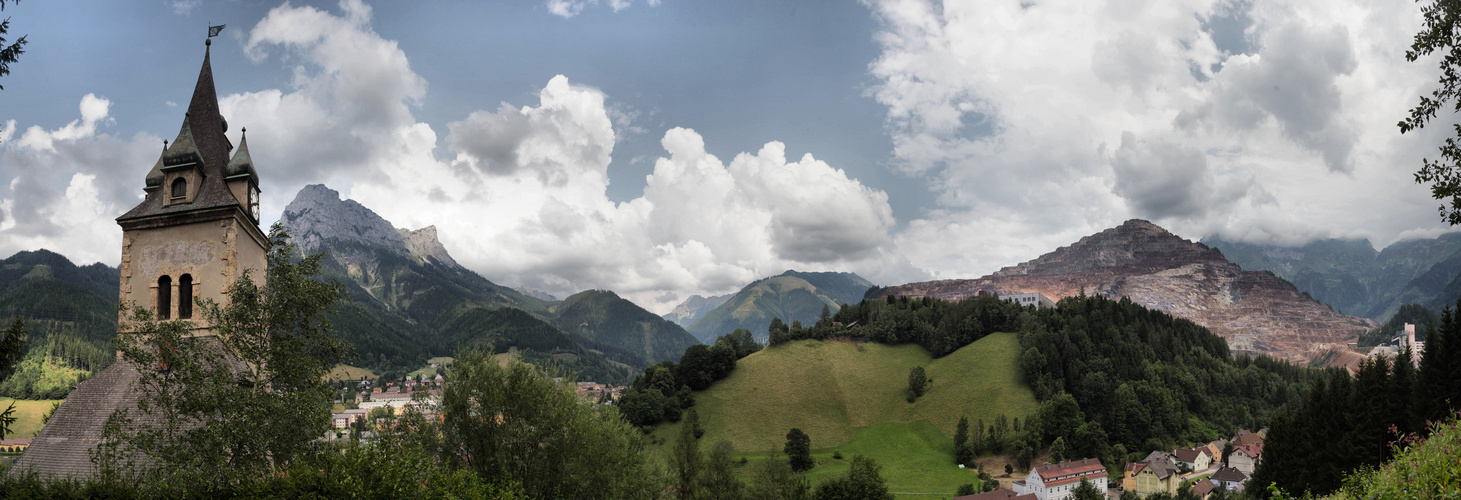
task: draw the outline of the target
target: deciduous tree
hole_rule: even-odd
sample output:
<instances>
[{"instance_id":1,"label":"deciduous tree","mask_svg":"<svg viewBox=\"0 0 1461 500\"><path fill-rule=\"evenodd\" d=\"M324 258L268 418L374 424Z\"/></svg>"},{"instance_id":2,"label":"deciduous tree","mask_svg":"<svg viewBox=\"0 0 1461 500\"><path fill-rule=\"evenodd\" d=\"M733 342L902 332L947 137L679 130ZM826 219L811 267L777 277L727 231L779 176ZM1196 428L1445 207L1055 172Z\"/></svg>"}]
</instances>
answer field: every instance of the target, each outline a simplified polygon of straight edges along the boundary
<instances>
[{"instance_id":1,"label":"deciduous tree","mask_svg":"<svg viewBox=\"0 0 1461 500\"><path fill-rule=\"evenodd\" d=\"M792 469L797 472L801 472L812 469L815 463L810 455L810 437L798 428L792 428L786 435L786 442L783 451L787 456Z\"/></svg>"}]
</instances>

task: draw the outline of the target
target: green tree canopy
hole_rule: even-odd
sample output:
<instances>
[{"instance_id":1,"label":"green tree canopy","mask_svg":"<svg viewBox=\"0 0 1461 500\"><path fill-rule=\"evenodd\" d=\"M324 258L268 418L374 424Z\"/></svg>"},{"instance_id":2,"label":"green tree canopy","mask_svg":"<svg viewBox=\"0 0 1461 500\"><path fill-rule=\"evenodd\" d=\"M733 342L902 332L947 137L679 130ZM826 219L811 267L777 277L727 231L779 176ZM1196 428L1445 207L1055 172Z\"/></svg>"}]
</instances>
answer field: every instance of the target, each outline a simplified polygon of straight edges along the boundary
<instances>
[{"instance_id":1,"label":"green tree canopy","mask_svg":"<svg viewBox=\"0 0 1461 500\"><path fill-rule=\"evenodd\" d=\"M916 398L920 397L926 392L929 381L925 369L921 366L915 366L909 371L908 384L909 390L912 398Z\"/></svg>"},{"instance_id":2,"label":"green tree canopy","mask_svg":"<svg viewBox=\"0 0 1461 500\"><path fill-rule=\"evenodd\" d=\"M786 442L783 451L787 456L792 469L797 472L809 470L814 466L814 462L810 454L810 437L798 428L792 428L786 435Z\"/></svg>"},{"instance_id":3,"label":"green tree canopy","mask_svg":"<svg viewBox=\"0 0 1461 500\"><path fill-rule=\"evenodd\" d=\"M1456 99L1461 93L1461 49L1456 40L1461 31L1461 2L1435 0L1422 8L1423 28L1415 35L1411 47L1406 53L1406 59L1411 62L1435 53L1443 54L1438 60L1440 85L1428 96L1420 96L1419 102L1398 125L1402 134L1425 126L1443 107L1450 108L1453 113L1461 111L1461 100ZM1444 202L1439 211L1442 219L1453 225L1461 223L1461 147L1455 140L1461 136L1461 124L1454 125L1456 137L1447 138L1440 148L1440 160L1423 159L1422 167L1414 176L1416 183L1431 184L1433 198Z\"/></svg>"},{"instance_id":4,"label":"green tree canopy","mask_svg":"<svg viewBox=\"0 0 1461 500\"><path fill-rule=\"evenodd\" d=\"M813 496L817 500L891 500L895 497L888 489L880 473L881 467L872 459L862 455L857 455L852 460L849 470L845 475L833 478L818 485Z\"/></svg>"},{"instance_id":5,"label":"green tree canopy","mask_svg":"<svg viewBox=\"0 0 1461 500\"><path fill-rule=\"evenodd\" d=\"M205 299L200 301L206 324L212 324L212 335L196 336L195 323L186 320L160 321L146 308L135 307L122 319L123 330L114 341L124 360L132 364L139 373L136 385L142 394L136 410L120 410L109 420L94 458L106 473L138 471L134 459L144 456L163 465L149 470L196 474L199 481L222 483L265 470L277 470L312 448L316 439L327 432L333 391L323 379L326 372L354 353L348 343L333 334L329 319L346 293L339 282L320 280L322 253L297 260L287 234L277 222L270 231L265 284L257 284L250 269L226 288L227 306Z\"/></svg>"}]
</instances>

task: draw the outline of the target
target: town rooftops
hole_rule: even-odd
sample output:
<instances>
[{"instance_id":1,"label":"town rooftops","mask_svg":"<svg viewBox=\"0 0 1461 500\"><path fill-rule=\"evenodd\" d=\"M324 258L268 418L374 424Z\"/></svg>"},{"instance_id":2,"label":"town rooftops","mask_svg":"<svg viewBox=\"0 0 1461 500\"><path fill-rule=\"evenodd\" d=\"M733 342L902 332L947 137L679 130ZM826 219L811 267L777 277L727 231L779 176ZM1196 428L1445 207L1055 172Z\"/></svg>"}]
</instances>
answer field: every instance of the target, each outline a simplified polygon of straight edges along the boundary
<instances>
[{"instance_id":1,"label":"town rooftops","mask_svg":"<svg viewBox=\"0 0 1461 500\"><path fill-rule=\"evenodd\" d=\"M1235 436L1233 442L1235 446L1240 446L1257 443L1262 443L1263 441L1262 437L1257 434L1244 430L1239 430Z\"/></svg>"},{"instance_id":2,"label":"town rooftops","mask_svg":"<svg viewBox=\"0 0 1461 500\"><path fill-rule=\"evenodd\" d=\"M1206 447L1193 448L1175 449L1172 455L1179 461L1189 463L1193 463L1202 455L1208 455L1209 453Z\"/></svg>"},{"instance_id":3,"label":"town rooftops","mask_svg":"<svg viewBox=\"0 0 1461 500\"><path fill-rule=\"evenodd\" d=\"M1047 487L1077 482L1084 478L1098 478L1107 476L1107 471L1099 460L1087 458L1079 461L1068 461L1057 464L1046 464L1037 467L1033 470L1041 479L1042 483Z\"/></svg>"},{"instance_id":4,"label":"town rooftops","mask_svg":"<svg viewBox=\"0 0 1461 500\"><path fill-rule=\"evenodd\" d=\"M1011 490L997 489L996 490L977 494L954 497L952 500L1035 500L1039 497L1033 494L1026 494L1020 495Z\"/></svg>"},{"instance_id":5,"label":"town rooftops","mask_svg":"<svg viewBox=\"0 0 1461 500\"><path fill-rule=\"evenodd\" d=\"M1128 476L1134 476L1141 473L1142 470L1150 468L1153 474L1160 479L1164 479L1173 474L1178 472L1177 468L1169 462L1162 460L1153 460L1149 462L1128 462L1125 466L1125 474Z\"/></svg>"},{"instance_id":6,"label":"town rooftops","mask_svg":"<svg viewBox=\"0 0 1461 500\"><path fill-rule=\"evenodd\" d=\"M1192 490L1191 493L1199 498L1204 498L1216 488L1216 485L1210 480L1202 480L1193 484Z\"/></svg>"},{"instance_id":7,"label":"town rooftops","mask_svg":"<svg viewBox=\"0 0 1461 500\"><path fill-rule=\"evenodd\" d=\"M1162 461L1175 464L1175 460L1169 453L1161 451L1152 451L1142 462L1147 462Z\"/></svg>"},{"instance_id":8,"label":"town rooftops","mask_svg":"<svg viewBox=\"0 0 1461 500\"><path fill-rule=\"evenodd\" d=\"M1241 452L1251 458L1256 458L1261 455L1263 448L1263 444L1260 440L1259 442L1234 447L1234 453Z\"/></svg>"}]
</instances>

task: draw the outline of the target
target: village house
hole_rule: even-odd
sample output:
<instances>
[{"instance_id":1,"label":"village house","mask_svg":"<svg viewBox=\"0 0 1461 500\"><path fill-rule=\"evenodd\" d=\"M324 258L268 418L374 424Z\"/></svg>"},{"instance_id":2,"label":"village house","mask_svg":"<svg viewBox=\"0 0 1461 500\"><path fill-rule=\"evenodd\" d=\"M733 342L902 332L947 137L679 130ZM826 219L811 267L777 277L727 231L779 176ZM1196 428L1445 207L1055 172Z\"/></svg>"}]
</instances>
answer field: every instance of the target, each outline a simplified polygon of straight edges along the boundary
<instances>
[{"instance_id":1,"label":"village house","mask_svg":"<svg viewBox=\"0 0 1461 500\"><path fill-rule=\"evenodd\" d=\"M1207 444L1206 446L1213 463L1221 462L1223 449L1230 442L1225 439L1218 439Z\"/></svg>"},{"instance_id":2,"label":"village house","mask_svg":"<svg viewBox=\"0 0 1461 500\"><path fill-rule=\"evenodd\" d=\"M1204 479L1193 483L1191 491L1193 495L1202 500L1205 500L1211 496L1216 487L1215 483L1208 479Z\"/></svg>"},{"instance_id":3,"label":"village house","mask_svg":"<svg viewBox=\"0 0 1461 500\"><path fill-rule=\"evenodd\" d=\"M1160 451L1152 451L1142 462L1150 463L1156 461L1163 461L1174 466L1177 464L1177 460L1168 453Z\"/></svg>"},{"instance_id":4,"label":"village house","mask_svg":"<svg viewBox=\"0 0 1461 500\"><path fill-rule=\"evenodd\" d=\"M1128 472L1125 475L1131 478L1128 482L1124 477L1122 487L1124 491L1132 491L1144 497L1157 493L1168 494L1175 494L1180 482L1180 474L1176 466L1166 460L1159 458L1148 462L1128 463L1125 468Z\"/></svg>"},{"instance_id":5,"label":"village house","mask_svg":"<svg viewBox=\"0 0 1461 500\"><path fill-rule=\"evenodd\" d=\"M1057 464L1046 463L1031 469L1025 480L1014 481L1014 492L1018 495L1033 494L1039 500L1061 500L1070 496L1083 478L1103 492L1107 490L1107 471L1098 459L1087 458L1079 461L1068 461Z\"/></svg>"},{"instance_id":6,"label":"village house","mask_svg":"<svg viewBox=\"0 0 1461 500\"><path fill-rule=\"evenodd\" d=\"M999 298L1005 301L1012 302L1021 306L1035 306L1039 308L1055 308L1055 302L1037 291L1036 293L1021 293L1002 296Z\"/></svg>"},{"instance_id":7,"label":"village house","mask_svg":"<svg viewBox=\"0 0 1461 500\"><path fill-rule=\"evenodd\" d=\"M348 409L341 413L332 413L332 427L335 429L344 429L349 428L352 423L358 419L362 420L366 417L367 409Z\"/></svg>"},{"instance_id":8,"label":"village house","mask_svg":"<svg viewBox=\"0 0 1461 500\"><path fill-rule=\"evenodd\" d=\"M1248 479L1248 475L1233 467L1224 467L1211 476L1210 480L1218 486L1230 490L1234 490L1241 489L1244 482Z\"/></svg>"},{"instance_id":9,"label":"village house","mask_svg":"<svg viewBox=\"0 0 1461 500\"><path fill-rule=\"evenodd\" d=\"M1229 457L1228 464L1230 467L1235 468L1246 475L1251 475L1256 468L1257 464L1260 460L1263 445L1261 441L1256 443L1240 446L1236 446Z\"/></svg>"},{"instance_id":10,"label":"village house","mask_svg":"<svg viewBox=\"0 0 1461 500\"><path fill-rule=\"evenodd\" d=\"M1212 463L1212 458L1206 446L1199 447L1180 449L1172 451L1172 457L1176 459L1177 464L1192 471L1200 471L1208 469Z\"/></svg>"}]
</instances>

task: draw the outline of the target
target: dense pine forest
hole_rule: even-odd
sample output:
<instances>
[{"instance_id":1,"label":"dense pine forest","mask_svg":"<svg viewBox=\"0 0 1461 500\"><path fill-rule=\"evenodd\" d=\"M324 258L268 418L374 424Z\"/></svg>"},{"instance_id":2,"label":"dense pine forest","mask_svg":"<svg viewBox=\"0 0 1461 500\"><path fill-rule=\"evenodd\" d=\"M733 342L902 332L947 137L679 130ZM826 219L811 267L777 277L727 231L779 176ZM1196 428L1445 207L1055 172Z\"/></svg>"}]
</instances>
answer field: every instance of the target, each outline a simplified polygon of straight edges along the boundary
<instances>
[{"instance_id":1,"label":"dense pine forest","mask_svg":"<svg viewBox=\"0 0 1461 500\"><path fill-rule=\"evenodd\" d=\"M1355 376L1342 372L1331 373L1314 383L1308 396L1273 421L1265 445L1263 460L1250 482L1249 489L1266 498L1270 483L1290 493L1326 494L1343 486L1346 475L1358 470L1373 468L1392 457L1397 445L1408 445L1424 438L1433 430L1433 423L1456 419L1461 402L1461 319L1449 308L1442 312L1436 326L1430 327L1417 368L1409 351L1403 351L1394 361L1378 358L1366 362Z\"/></svg>"}]
</instances>

